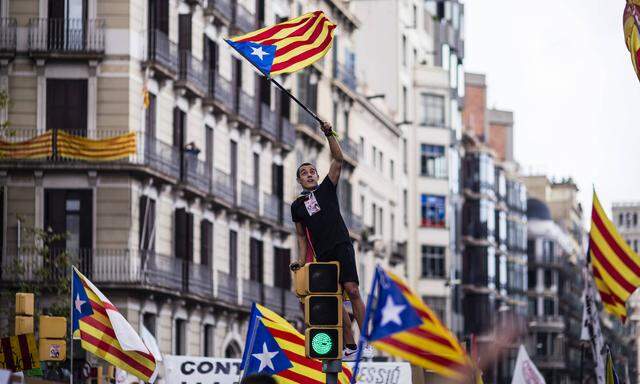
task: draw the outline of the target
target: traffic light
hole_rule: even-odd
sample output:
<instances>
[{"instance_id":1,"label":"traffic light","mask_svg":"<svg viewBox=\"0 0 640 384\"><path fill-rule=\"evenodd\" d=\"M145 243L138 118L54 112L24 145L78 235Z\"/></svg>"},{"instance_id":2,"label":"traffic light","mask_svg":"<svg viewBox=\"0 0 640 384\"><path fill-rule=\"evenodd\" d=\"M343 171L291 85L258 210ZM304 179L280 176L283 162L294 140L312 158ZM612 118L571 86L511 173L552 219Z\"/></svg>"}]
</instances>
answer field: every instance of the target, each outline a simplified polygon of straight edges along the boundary
<instances>
[{"instance_id":1,"label":"traffic light","mask_svg":"<svg viewBox=\"0 0 640 384\"><path fill-rule=\"evenodd\" d=\"M326 360L335 359L340 359L342 355L343 338L342 331L342 318L343 314L342 291L339 281L340 268L338 262L331 262L327 263L308 263L296 273L296 291L298 295L304 297L305 315L305 323L308 327L305 333L305 352L307 357Z\"/></svg>"},{"instance_id":2,"label":"traffic light","mask_svg":"<svg viewBox=\"0 0 640 384\"><path fill-rule=\"evenodd\" d=\"M66 360L66 344L67 322L66 317L54 317L41 315L39 319L39 337L40 335L39 345L40 361L62 361Z\"/></svg>"}]
</instances>

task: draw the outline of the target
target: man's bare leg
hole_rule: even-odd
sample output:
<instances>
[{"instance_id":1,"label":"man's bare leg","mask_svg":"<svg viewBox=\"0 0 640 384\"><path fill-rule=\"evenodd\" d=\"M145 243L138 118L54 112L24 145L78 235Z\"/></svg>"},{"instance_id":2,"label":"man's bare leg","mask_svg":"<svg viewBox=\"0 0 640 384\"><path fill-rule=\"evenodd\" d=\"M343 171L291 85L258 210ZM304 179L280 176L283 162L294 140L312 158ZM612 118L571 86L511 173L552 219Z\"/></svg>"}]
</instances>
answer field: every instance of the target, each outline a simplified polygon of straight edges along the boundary
<instances>
[{"instance_id":1,"label":"man's bare leg","mask_svg":"<svg viewBox=\"0 0 640 384\"><path fill-rule=\"evenodd\" d=\"M353 312L359 327L359 331L362 332L364 321L365 310L365 306L360 294L358 286L355 282L346 282L342 285L344 289L348 295L352 305Z\"/></svg>"},{"instance_id":2,"label":"man's bare leg","mask_svg":"<svg viewBox=\"0 0 640 384\"><path fill-rule=\"evenodd\" d=\"M351 319L350 319L349 315L344 307L343 308L343 328L344 342L345 346L347 345L351 345L356 344L353 332Z\"/></svg>"}]
</instances>

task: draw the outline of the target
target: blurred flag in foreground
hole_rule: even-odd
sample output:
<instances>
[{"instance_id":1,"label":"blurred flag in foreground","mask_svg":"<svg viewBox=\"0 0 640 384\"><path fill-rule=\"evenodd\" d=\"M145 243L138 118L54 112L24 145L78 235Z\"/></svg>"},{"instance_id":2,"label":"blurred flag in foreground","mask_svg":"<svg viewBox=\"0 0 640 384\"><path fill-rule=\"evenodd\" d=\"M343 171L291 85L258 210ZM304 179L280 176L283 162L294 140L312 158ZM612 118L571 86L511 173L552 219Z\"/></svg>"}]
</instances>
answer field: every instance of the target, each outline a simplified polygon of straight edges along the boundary
<instances>
[{"instance_id":1,"label":"blurred flag in foreground","mask_svg":"<svg viewBox=\"0 0 640 384\"><path fill-rule=\"evenodd\" d=\"M437 317L423 302L419 297L415 295L399 277L378 267L373 281L372 294L377 295L377 305L372 315L372 323L371 328L366 337L374 347L416 365L450 379L468 382L469 376L473 370L471 362L466 353L454 336L440 321ZM369 306L366 311L372 311Z\"/></svg>"},{"instance_id":2,"label":"blurred flag in foreground","mask_svg":"<svg viewBox=\"0 0 640 384\"><path fill-rule=\"evenodd\" d=\"M226 42L261 71L265 76L270 77L274 75L294 72L310 65L324 56L332 46L335 26L322 11L315 11L281 23L226 40Z\"/></svg>"},{"instance_id":3,"label":"blurred flag in foreground","mask_svg":"<svg viewBox=\"0 0 640 384\"><path fill-rule=\"evenodd\" d=\"M298 383L313 384L325 384L326 376L322 371L322 364L319 360L307 358L305 354L305 343L304 336L297 331L294 327L283 318L265 307L254 303L252 308L242 360L241 367L244 376L261 372L276 377L279 384L294 384ZM351 377L351 370L343 363L343 369L338 378L340 384L347 384Z\"/></svg>"},{"instance_id":4,"label":"blurred flag in foreground","mask_svg":"<svg viewBox=\"0 0 640 384\"><path fill-rule=\"evenodd\" d=\"M640 0L627 0L627 4L624 11L623 22L624 27L625 41L630 54L633 67L639 79L640 79Z\"/></svg>"},{"instance_id":5,"label":"blurred flag in foreground","mask_svg":"<svg viewBox=\"0 0 640 384\"><path fill-rule=\"evenodd\" d=\"M611 352L610 350L607 350L607 356L605 372L605 383L608 384L619 384L620 382L617 374L614 367Z\"/></svg>"}]
</instances>

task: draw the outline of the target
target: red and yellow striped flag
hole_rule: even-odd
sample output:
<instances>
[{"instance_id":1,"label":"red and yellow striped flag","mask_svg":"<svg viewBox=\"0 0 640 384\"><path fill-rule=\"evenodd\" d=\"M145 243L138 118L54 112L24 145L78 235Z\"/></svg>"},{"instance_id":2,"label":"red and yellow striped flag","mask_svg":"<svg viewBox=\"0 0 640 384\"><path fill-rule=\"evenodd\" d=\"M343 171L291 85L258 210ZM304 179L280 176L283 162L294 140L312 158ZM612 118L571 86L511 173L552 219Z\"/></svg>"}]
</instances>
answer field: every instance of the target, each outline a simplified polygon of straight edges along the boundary
<instances>
[{"instance_id":1,"label":"red and yellow striped flag","mask_svg":"<svg viewBox=\"0 0 640 384\"><path fill-rule=\"evenodd\" d=\"M392 273L379 268L376 272L379 277L380 292L378 313L374 315L371 344L376 348L403 359L413 364L434 372L444 377L457 381L469 381L469 376L472 372L472 364L465 351L454 336L423 301L411 291L401 279ZM481 382L481 378L476 377L476 382ZM384 294L385 301L380 301ZM382 321L377 325L381 315ZM398 317L392 316L396 312ZM397 323L403 324L397 327Z\"/></svg>"},{"instance_id":2,"label":"red and yellow striped flag","mask_svg":"<svg viewBox=\"0 0 640 384\"><path fill-rule=\"evenodd\" d=\"M82 317L79 321L81 345L84 349L146 382L154 382L156 374L156 361L152 354L143 346L146 352L138 350L125 350L122 346L117 335L112 319L107 311L118 313L117 308L85 277L76 270L80 278L93 312L92 314ZM125 334L128 330L124 328ZM78 297L78 301L82 300Z\"/></svg>"},{"instance_id":3,"label":"red and yellow striped flag","mask_svg":"<svg viewBox=\"0 0 640 384\"><path fill-rule=\"evenodd\" d=\"M606 311L617 316L624 322L627 316L626 301L640 284L640 259L619 234L614 225L607 217L594 191L590 233L589 238L589 251L595 283Z\"/></svg>"},{"instance_id":4,"label":"red and yellow striped flag","mask_svg":"<svg viewBox=\"0 0 640 384\"><path fill-rule=\"evenodd\" d=\"M315 11L281 23L226 40L229 44L267 76L294 72L310 65L324 56L332 46L334 32L336 25L331 22L322 11Z\"/></svg>"}]
</instances>

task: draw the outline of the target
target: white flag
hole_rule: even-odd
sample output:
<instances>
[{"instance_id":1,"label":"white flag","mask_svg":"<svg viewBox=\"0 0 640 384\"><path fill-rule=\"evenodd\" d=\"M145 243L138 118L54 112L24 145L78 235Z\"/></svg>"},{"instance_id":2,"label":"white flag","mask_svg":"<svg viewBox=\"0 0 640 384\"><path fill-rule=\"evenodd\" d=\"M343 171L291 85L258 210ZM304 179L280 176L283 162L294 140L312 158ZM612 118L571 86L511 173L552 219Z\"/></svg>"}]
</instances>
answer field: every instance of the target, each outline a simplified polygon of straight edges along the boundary
<instances>
[{"instance_id":1,"label":"white flag","mask_svg":"<svg viewBox=\"0 0 640 384\"><path fill-rule=\"evenodd\" d=\"M521 345L518 354L511 384L546 384L544 377L540 373L537 368L531 360L523 345Z\"/></svg>"},{"instance_id":2,"label":"white flag","mask_svg":"<svg viewBox=\"0 0 640 384\"><path fill-rule=\"evenodd\" d=\"M583 304L583 314L581 336L579 339L589 341L592 349L592 354L595 358L595 365L594 367L598 384L605 384L605 361L603 353L605 352L604 345L604 341L600 325L599 315L595 301L596 297L596 292L594 287L592 278L586 270L583 273L585 284L584 290L582 298Z\"/></svg>"}]
</instances>

